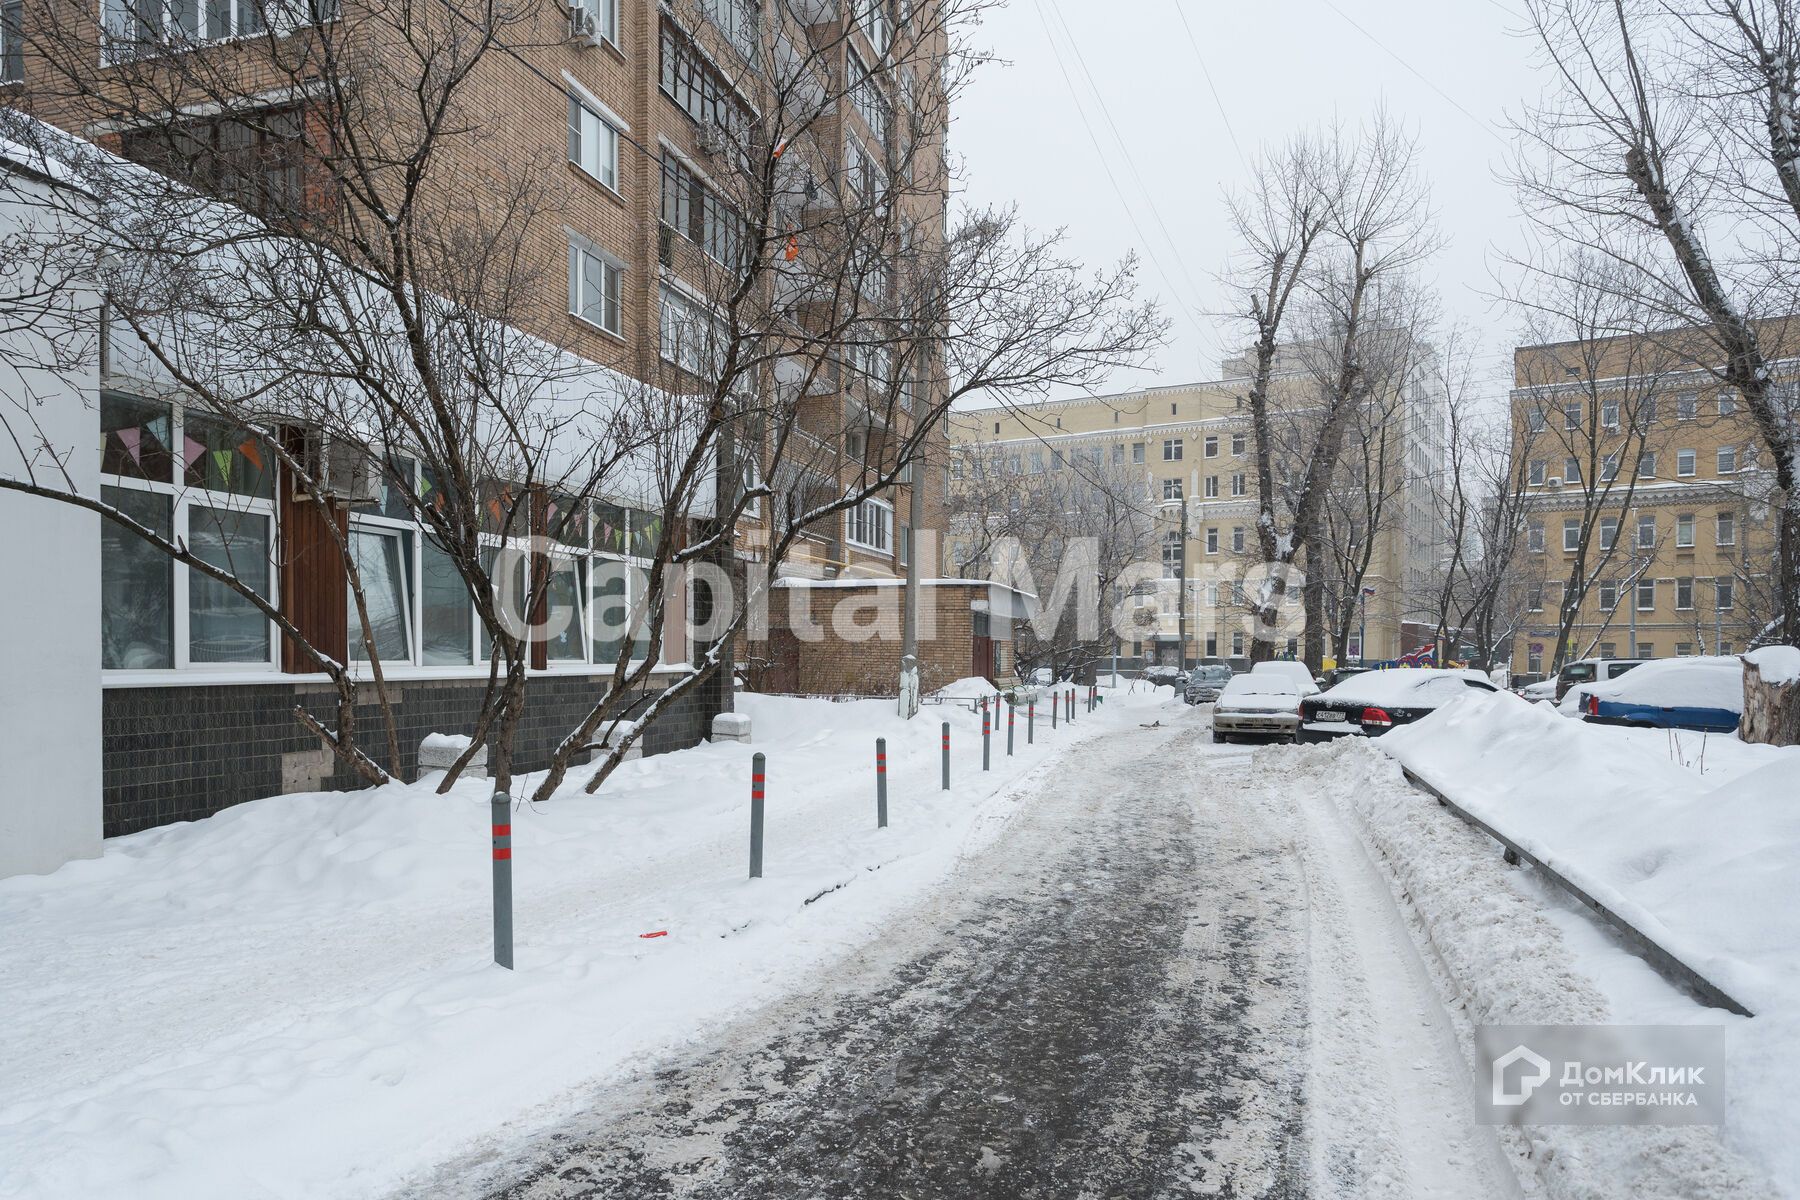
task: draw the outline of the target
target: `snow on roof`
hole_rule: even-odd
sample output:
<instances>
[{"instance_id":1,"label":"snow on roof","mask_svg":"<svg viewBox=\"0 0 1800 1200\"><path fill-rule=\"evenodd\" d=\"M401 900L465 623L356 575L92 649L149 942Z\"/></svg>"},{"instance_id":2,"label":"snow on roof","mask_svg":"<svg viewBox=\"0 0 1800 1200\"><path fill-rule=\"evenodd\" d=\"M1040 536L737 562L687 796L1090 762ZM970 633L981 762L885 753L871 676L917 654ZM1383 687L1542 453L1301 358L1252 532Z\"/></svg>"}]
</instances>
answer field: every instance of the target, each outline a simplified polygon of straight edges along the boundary
<instances>
[{"instance_id":1,"label":"snow on roof","mask_svg":"<svg viewBox=\"0 0 1800 1200\"><path fill-rule=\"evenodd\" d=\"M1453 696L1469 690L1463 681L1471 681L1484 684L1488 682L1482 672L1462 669L1416 668L1394 668L1365 672L1350 678L1323 693L1322 698L1353 703L1395 703L1416 697L1421 692L1443 689L1445 695Z\"/></svg>"},{"instance_id":2,"label":"snow on roof","mask_svg":"<svg viewBox=\"0 0 1800 1200\"><path fill-rule=\"evenodd\" d=\"M1584 685L1583 691L1599 699L1662 707L1700 707L1742 712L1742 664L1734 657L1692 656L1682 658L1651 660L1611 680Z\"/></svg>"},{"instance_id":3,"label":"snow on roof","mask_svg":"<svg viewBox=\"0 0 1800 1200\"><path fill-rule=\"evenodd\" d=\"M1764 682L1775 684L1783 684L1800 681L1800 647L1776 645L1763 647L1745 654L1744 660L1756 665Z\"/></svg>"}]
</instances>

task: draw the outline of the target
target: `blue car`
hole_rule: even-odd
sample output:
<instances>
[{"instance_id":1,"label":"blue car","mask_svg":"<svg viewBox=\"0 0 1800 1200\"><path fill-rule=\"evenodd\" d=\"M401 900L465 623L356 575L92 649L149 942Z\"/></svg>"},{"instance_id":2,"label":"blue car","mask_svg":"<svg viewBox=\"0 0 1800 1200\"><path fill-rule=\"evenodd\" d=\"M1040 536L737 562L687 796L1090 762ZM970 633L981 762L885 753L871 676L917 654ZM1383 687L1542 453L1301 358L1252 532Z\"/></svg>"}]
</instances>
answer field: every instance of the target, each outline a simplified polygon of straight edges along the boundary
<instances>
[{"instance_id":1,"label":"blue car","mask_svg":"<svg viewBox=\"0 0 1800 1200\"><path fill-rule=\"evenodd\" d=\"M1586 687L1581 702L1581 719L1591 723L1653 728L1673 728L1712 733L1730 733L1736 729L1742 716L1742 665L1736 657L1690 657L1651 661L1614 680Z\"/></svg>"}]
</instances>

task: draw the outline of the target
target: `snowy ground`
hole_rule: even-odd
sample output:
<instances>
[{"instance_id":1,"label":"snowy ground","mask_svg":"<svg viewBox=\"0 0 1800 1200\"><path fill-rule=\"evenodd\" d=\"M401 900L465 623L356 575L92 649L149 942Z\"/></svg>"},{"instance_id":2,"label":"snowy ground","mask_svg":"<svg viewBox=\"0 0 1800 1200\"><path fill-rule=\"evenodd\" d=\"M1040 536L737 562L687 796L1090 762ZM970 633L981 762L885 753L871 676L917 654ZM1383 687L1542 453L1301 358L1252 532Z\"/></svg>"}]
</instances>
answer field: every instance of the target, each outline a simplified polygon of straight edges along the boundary
<instances>
[{"instance_id":1,"label":"snowy ground","mask_svg":"<svg viewBox=\"0 0 1800 1200\"><path fill-rule=\"evenodd\" d=\"M992 837L1014 806L1053 784L1052 766L1072 751L1167 704L1168 693L1121 697L1028 745L1021 712L1012 760L995 738L992 774L980 773L979 716L946 704L907 724L881 702L838 704L747 696L758 744L711 746L625 765L598 798L583 797L579 772L565 798L514 813L517 972L491 966L487 790L473 780L440 798L429 785L274 798L233 808L213 818L109 841L102 859L71 864L51 876L0 880L0 1005L0 1197L305 1197L370 1194L567 1090L704 1035L745 1010L803 985L815 969L877 934L892 913L937 886L963 855ZM769 756L766 878L746 880L749 761L754 750ZM874 737L889 739L891 828L875 829ZM939 720L953 723L953 792L939 791Z\"/></svg>"}]
</instances>

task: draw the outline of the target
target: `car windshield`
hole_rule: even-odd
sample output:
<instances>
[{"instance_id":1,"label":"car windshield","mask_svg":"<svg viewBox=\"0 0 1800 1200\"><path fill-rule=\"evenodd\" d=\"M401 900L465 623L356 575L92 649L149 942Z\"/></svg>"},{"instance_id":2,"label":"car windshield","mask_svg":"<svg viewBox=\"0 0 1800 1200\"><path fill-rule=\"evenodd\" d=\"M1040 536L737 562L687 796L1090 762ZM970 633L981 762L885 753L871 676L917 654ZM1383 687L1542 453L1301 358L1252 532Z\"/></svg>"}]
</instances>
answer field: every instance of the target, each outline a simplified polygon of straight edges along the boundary
<instances>
[{"instance_id":1,"label":"car windshield","mask_svg":"<svg viewBox=\"0 0 1800 1200\"><path fill-rule=\"evenodd\" d=\"M1579 662L1566 665L1562 670L1561 674L1563 679L1571 683L1581 683L1593 680L1596 676L1596 669L1593 663Z\"/></svg>"},{"instance_id":2,"label":"car windshield","mask_svg":"<svg viewBox=\"0 0 1800 1200\"><path fill-rule=\"evenodd\" d=\"M1225 698L1254 695L1263 696L1297 696L1301 694L1298 684L1293 680L1276 675L1237 675L1226 684L1221 694Z\"/></svg>"}]
</instances>

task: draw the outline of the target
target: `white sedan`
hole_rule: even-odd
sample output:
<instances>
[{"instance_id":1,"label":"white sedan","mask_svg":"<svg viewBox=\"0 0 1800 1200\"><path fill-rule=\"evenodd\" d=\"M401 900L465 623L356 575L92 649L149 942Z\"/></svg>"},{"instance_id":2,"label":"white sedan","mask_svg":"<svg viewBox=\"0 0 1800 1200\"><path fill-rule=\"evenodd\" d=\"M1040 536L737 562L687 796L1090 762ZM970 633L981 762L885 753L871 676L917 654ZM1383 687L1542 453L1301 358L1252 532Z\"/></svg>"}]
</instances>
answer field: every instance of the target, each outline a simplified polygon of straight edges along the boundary
<instances>
[{"instance_id":1,"label":"white sedan","mask_svg":"<svg viewBox=\"0 0 1800 1200\"><path fill-rule=\"evenodd\" d=\"M1285 675L1252 673L1235 676L1226 684L1214 705L1212 717L1212 737L1215 742L1226 742L1239 737L1258 737L1291 740L1300 722L1300 707L1304 692L1298 681Z\"/></svg>"}]
</instances>

